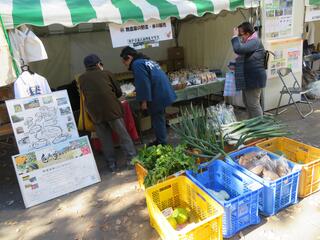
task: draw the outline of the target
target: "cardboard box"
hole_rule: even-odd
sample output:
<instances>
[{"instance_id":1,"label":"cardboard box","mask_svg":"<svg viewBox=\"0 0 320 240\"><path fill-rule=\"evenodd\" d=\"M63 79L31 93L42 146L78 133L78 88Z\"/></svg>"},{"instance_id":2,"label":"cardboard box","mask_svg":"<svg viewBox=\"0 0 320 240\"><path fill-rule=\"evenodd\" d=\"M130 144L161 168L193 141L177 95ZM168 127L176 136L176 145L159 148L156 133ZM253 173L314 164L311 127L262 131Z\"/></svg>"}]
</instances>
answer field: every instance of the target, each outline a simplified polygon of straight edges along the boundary
<instances>
[{"instance_id":1,"label":"cardboard box","mask_svg":"<svg viewBox=\"0 0 320 240\"><path fill-rule=\"evenodd\" d=\"M175 71L174 61L172 60L167 60L167 72L171 72Z\"/></svg>"},{"instance_id":2,"label":"cardboard box","mask_svg":"<svg viewBox=\"0 0 320 240\"><path fill-rule=\"evenodd\" d=\"M168 57L169 60L183 59L184 57L184 51L183 47L172 47L167 49Z\"/></svg>"},{"instance_id":3,"label":"cardboard box","mask_svg":"<svg viewBox=\"0 0 320 240\"><path fill-rule=\"evenodd\" d=\"M180 60L175 60L174 63L174 67L175 71L179 70L183 68L184 68L184 60L182 59Z\"/></svg>"},{"instance_id":4,"label":"cardboard box","mask_svg":"<svg viewBox=\"0 0 320 240\"><path fill-rule=\"evenodd\" d=\"M151 124L151 118L152 117L149 116L141 118L141 123L140 121L141 126L139 127L141 127L141 131L145 131L151 129L152 125Z\"/></svg>"}]
</instances>

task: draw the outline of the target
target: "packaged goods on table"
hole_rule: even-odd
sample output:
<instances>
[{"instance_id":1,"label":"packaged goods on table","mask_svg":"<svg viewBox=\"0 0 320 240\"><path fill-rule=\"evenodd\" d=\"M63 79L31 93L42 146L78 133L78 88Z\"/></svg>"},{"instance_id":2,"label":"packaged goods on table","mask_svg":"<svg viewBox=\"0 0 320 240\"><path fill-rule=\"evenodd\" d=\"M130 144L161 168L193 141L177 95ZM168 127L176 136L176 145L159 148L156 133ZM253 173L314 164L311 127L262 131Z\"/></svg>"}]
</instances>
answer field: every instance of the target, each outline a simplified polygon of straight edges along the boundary
<instances>
[{"instance_id":1,"label":"packaged goods on table","mask_svg":"<svg viewBox=\"0 0 320 240\"><path fill-rule=\"evenodd\" d=\"M203 68L205 69L183 69L179 71L170 73L168 75L171 82L173 86L176 86L180 84L184 84L187 86L192 85L196 85L205 84L216 80L216 74L213 72L208 71L210 70Z\"/></svg>"}]
</instances>

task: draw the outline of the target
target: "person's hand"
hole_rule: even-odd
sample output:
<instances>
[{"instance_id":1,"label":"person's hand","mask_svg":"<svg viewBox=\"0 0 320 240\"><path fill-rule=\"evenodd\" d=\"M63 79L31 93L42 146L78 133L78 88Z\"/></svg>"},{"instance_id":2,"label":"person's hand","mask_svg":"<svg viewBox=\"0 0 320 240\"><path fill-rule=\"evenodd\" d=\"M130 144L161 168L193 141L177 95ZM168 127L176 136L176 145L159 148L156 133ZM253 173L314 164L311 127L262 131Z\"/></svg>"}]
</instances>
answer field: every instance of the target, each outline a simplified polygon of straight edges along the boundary
<instances>
[{"instance_id":1,"label":"person's hand","mask_svg":"<svg viewBox=\"0 0 320 240\"><path fill-rule=\"evenodd\" d=\"M239 35L239 31L237 27L233 29L233 37L237 37Z\"/></svg>"},{"instance_id":2,"label":"person's hand","mask_svg":"<svg viewBox=\"0 0 320 240\"><path fill-rule=\"evenodd\" d=\"M141 110L143 110L143 111L147 110L147 103L148 102L145 101L141 102Z\"/></svg>"}]
</instances>

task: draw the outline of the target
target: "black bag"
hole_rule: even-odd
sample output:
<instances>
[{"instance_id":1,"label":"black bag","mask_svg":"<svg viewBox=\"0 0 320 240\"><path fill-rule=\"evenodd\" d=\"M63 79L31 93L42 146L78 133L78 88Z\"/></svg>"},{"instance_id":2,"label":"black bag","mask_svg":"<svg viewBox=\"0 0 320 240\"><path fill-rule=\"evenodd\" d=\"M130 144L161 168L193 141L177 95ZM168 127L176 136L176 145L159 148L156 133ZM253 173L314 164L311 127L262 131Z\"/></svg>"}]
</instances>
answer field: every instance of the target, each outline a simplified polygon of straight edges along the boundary
<instances>
[{"instance_id":1,"label":"black bag","mask_svg":"<svg viewBox=\"0 0 320 240\"><path fill-rule=\"evenodd\" d=\"M271 52L267 50L265 50L264 59L264 68L267 69L268 69L268 65L270 54Z\"/></svg>"}]
</instances>

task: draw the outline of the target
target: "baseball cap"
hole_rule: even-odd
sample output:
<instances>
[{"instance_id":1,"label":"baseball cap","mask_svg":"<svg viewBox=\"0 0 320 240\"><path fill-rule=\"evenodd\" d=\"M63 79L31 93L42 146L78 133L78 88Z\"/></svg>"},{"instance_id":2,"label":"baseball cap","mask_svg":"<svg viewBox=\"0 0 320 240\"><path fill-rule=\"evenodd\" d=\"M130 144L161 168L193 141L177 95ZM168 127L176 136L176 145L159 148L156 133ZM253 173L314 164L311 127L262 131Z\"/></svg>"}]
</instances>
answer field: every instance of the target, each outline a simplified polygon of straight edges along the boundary
<instances>
[{"instance_id":1,"label":"baseball cap","mask_svg":"<svg viewBox=\"0 0 320 240\"><path fill-rule=\"evenodd\" d=\"M91 67L97 65L97 64L102 61L101 60L98 56L94 54L91 54L87 56L83 59L85 60L83 61L86 68Z\"/></svg>"}]
</instances>

